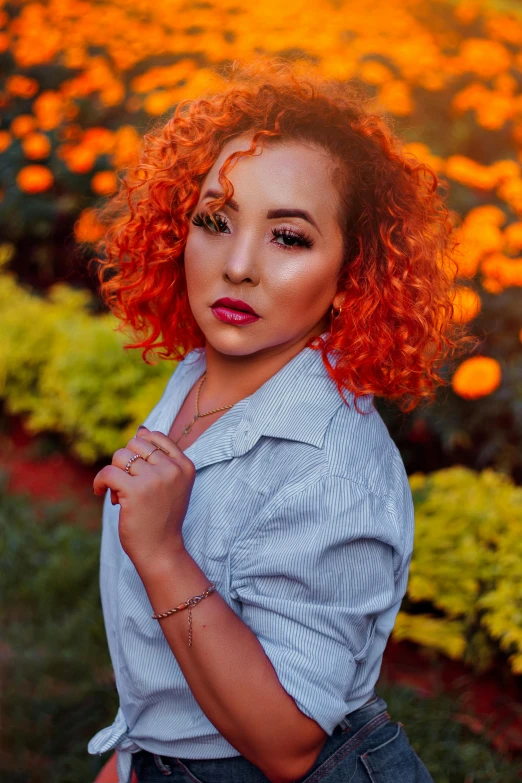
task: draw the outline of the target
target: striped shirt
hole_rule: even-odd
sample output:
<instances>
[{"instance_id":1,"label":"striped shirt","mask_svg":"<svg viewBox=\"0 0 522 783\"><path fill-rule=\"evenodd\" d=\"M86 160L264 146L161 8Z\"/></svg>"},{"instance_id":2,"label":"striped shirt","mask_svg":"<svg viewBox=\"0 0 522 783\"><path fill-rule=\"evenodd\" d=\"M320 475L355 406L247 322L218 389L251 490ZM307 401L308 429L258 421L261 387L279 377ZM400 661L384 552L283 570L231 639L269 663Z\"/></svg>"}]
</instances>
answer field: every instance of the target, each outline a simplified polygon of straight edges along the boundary
<instances>
[{"instance_id":1,"label":"striped shirt","mask_svg":"<svg viewBox=\"0 0 522 783\"><path fill-rule=\"evenodd\" d=\"M413 546L414 512L410 486L400 453L373 403L372 394L359 399L357 413L351 394L345 391L346 405L324 366L320 350L305 347L253 393L230 408L192 443L185 453L195 464L196 476L183 527L184 546L233 611L252 629L275 669L282 687L293 697L299 709L331 735L344 716L368 701L378 678L384 650L406 589ZM212 725L197 703L158 623L151 619L152 608L139 575L118 539L118 506L111 506L109 491L104 500L100 569L102 609L120 703L115 722L89 741L90 754L117 748L120 783L129 783L132 753L142 749L161 755L191 759L211 759L241 755ZM167 435L187 394L206 369L205 349L196 349L178 363L159 402L143 424Z\"/></svg>"}]
</instances>

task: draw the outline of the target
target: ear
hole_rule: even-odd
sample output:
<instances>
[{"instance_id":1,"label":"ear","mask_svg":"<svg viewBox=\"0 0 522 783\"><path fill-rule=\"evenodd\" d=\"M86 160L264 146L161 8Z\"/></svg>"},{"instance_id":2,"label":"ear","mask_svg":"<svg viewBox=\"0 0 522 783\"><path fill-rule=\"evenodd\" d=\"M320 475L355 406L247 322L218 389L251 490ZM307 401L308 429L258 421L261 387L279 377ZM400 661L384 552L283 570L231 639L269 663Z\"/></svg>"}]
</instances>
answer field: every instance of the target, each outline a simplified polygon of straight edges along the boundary
<instances>
[{"instance_id":1,"label":"ear","mask_svg":"<svg viewBox=\"0 0 522 783\"><path fill-rule=\"evenodd\" d=\"M332 301L332 304L333 308L337 310L343 306L344 300L344 293L342 292L337 292Z\"/></svg>"}]
</instances>

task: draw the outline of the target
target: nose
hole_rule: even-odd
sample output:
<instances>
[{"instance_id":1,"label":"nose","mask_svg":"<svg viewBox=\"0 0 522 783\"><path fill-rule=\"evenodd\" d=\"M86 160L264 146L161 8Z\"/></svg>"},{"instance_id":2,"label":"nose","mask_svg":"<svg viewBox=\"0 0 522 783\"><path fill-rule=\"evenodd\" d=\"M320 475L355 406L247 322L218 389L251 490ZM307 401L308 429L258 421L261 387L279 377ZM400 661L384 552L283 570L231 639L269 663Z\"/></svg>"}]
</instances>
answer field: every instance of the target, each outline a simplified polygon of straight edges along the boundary
<instances>
[{"instance_id":1,"label":"nose","mask_svg":"<svg viewBox=\"0 0 522 783\"><path fill-rule=\"evenodd\" d=\"M255 245L255 239L253 235L244 235L241 237L237 237L236 241L228 243L226 259L223 270L224 278L236 285L246 281L256 286L259 281L259 249Z\"/></svg>"}]
</instances>

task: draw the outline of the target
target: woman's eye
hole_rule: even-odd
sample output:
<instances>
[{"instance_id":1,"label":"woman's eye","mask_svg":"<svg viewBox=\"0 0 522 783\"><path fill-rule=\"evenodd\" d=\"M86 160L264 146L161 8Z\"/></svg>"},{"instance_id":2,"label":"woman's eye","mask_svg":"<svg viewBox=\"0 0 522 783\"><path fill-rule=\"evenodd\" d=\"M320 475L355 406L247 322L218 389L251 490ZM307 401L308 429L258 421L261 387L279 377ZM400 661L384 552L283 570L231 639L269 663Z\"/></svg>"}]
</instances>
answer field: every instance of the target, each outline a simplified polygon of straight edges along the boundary
<instances>
[{"instance_id":1,"label":"woman's eye","mask_svg":"<svg viewBox=\"0 0 522 783\"><path fill-rule=\"evenodd\" d=\"M313 244L312 239L305 234L303 234L285 229L273 229L272 233L275 239L284 239L284 242L276 242L276 243L288 248L296 246L306 247L310 248Z\"/></svg>"},{"instance_id":2,"label":"woman's eye","mask_svg":"<svg viewBox=\"0 0 522 783\"><path fill-rule=\"evenodd\" d=\"M228 228L228 224L225 218L221 215L217 213L204 213L202 212L195 215L192 220L192 225L203 227L214 233L222 233Z\"/></svg>"}]
</instances>

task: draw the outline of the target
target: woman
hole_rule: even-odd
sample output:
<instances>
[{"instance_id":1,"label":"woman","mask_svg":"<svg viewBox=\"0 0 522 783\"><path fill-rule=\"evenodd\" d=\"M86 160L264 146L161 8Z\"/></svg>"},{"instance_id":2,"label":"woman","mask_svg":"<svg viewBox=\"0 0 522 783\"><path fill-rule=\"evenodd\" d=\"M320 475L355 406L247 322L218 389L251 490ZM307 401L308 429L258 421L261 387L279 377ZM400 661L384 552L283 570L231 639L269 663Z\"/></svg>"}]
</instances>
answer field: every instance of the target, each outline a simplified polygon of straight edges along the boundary
<instances>
[{"instance_id":1,"label":"woman","mask_svg":"<svg viewBox=\"0 0 522 783\"><path fill-rule=\"evenodd\" d=\"M413 544L413 503L402 459L373 403L374 393L396 401L404 411L433 396L439 364L468 340L451 321L450 222L431 169L405 157L385 121L365 108L364 96L351 86L305 77L285 61L262 58L247 66L235 66L223 92L180 104L171 120L147 135L139 163L101 215L109 224L99 262L100 291L106 303L139 338L131 345L179 361L161 399L137 433L94 478L94 494L105 495L101 557L101 593L108 640L121 705L114 723L90 740L90 753L118 750L119 783L128 783L133 770L139 783L163 780L224 783L344 781L390 783L432 780L410 745L401 723L393 723L375 689L385 646L406 589Z\"/></svg>"}]
</instances>

